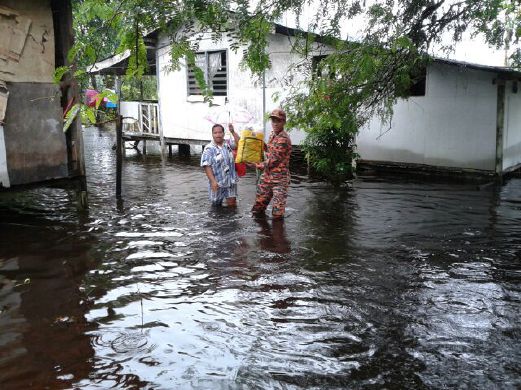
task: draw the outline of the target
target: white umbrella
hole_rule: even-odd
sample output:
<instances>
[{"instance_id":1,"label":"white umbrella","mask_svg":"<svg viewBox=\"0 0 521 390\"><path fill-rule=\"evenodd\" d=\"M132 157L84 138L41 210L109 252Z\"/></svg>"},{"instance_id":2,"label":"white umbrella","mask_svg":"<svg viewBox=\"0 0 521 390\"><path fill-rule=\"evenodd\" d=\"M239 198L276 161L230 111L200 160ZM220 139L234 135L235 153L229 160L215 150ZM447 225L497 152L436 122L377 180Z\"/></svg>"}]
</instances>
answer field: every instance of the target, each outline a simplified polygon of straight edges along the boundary
<instances>
[{"instance_id":1,"label":"white umbrella","mask_svg":"<svg viewBox=\"0 0 521 390\"><path fill-rule=\"evenodd\" d=\"M223 106L214 106L210 107L207 113L204 118L214 124L244 124L251 123L255 119L253 114L251 114L248 110L241 106L227 104Z\"/></svg>"}]
</instances>

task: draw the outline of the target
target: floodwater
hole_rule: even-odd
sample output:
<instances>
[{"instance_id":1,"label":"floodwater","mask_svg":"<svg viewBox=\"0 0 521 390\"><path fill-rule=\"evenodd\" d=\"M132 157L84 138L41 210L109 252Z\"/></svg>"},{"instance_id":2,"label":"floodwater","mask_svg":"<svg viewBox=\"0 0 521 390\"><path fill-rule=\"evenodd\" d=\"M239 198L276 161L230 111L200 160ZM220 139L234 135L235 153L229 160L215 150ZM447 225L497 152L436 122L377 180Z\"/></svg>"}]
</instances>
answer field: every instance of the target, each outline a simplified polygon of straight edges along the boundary
<instances>
[{"instance_id":1,"label":"floodwater","mask_svg":"<svg viewBox=\"0 0 521 390\"><path fill-rule=\"evenodd\" d=\"M47 188L0 196L0 389L390 389L481 388L516 389L521 387L521 180L514 178L501 187L425 182L401 178L357 178L349 189L337 190L295 175L290 191L288 216L284 223L251 219L249 212L254 196L254 175L241 180L238 210L210 209L206 199L206 182L196 155L188 160L131 154L124 159L124 203L115 202L115 158L112 135L95 129L85 129L90 205L88 212L77 212L73 190Z\"/></svg>"}]
</instances>

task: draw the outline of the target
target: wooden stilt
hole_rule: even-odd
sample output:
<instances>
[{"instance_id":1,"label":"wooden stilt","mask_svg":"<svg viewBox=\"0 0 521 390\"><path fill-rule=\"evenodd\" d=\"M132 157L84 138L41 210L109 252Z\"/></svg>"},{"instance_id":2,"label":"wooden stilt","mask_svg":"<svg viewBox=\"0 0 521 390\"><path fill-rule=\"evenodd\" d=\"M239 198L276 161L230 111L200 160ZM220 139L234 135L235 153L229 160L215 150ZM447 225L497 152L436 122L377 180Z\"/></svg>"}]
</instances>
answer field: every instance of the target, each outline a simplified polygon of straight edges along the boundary
<instances>
[{"instance_id":1,"label":"wooden stilt","mask_svg":"<svg viewBox=\"0 0 521 390\"><path fill-rule=\"evenodd\" d=\"M118 199L121 198L122 180L122 162L123 158L122 153L123 155L122 128L122 116L118 115L116 123L116 196Z\"/></svg>"},{"instance_id":2,"label":"wooden stilt","mask_svg":"<svg viewBox=\"0 0 521 390\"><path fill-rule=\"evenodd\" d=\"M74 43L72 5L70 1L66 0L52 0L50 3L52 11L54 31L55 57L55 67L71 65L67 57L70 49ZM65 135L66 140L69 177L79 177L79 207L82 209L88 209L88 199L83 140L81 122L77 117ZM61 107L65 107L72 98L74 102L80 102L78 83L73 79L72 72L67 72L62 80L60 84L62 90Z\"/></svg>"},{"instance_id":3,"label":"wooden stilt","mask_svg":"<svg viewBox=\"0 0 521 390\"><path fill-rule=\"evenodd\" d=\"M190 145L188 144L179 144L178 149L179 147L179 155L185 157L189 157L191 153L190 152Z\"/></svg>"}]
</instances>

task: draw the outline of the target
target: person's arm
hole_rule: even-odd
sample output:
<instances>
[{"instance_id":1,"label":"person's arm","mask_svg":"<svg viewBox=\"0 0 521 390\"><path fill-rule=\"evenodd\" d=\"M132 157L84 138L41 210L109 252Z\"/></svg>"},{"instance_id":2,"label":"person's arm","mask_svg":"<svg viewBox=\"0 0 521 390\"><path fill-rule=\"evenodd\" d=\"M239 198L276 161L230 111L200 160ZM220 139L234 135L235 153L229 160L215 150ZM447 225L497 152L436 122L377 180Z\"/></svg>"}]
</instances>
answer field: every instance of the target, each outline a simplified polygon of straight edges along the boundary
<instances>
[{"instance_id":1,"label":"person's arm","mask_svg":"<svg viewBox=\"0 0 521 390\"><path fill-rule=\"evenodd\" d=\"M206 175L208 178L210 182L211 188L213 192L217 192L217 191L219 187L212 170L211 166L206 165L204 168Z\"/></svg>"},{"instance_id":2,"label":"person's arm","mask_svg":"<svg viewBox=\"0 0 521 390\"><path fill-rule=\"evenodd\" d=\"M229 127L229 130L233 137L235 142L235 148L233 149L237 149L240 137L239 136L235 131L233 124L230 123L228 127Z\"/></svg>"}]
</instances>

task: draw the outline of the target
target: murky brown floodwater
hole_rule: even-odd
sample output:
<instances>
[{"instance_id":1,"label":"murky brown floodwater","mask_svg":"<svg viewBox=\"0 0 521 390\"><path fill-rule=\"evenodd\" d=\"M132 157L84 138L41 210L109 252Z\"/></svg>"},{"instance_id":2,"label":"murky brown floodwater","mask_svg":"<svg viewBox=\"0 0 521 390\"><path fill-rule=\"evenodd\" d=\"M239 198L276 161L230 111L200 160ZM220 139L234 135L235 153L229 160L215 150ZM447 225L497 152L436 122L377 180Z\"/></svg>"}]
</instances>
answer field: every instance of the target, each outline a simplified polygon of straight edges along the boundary
<instances>
[{"instance_id":1,"label":"murky brown floodwater","mask_svg":"<svg viewBox=\"0 0 521 390\"><path fill-rule=\"evenodd\" d=\"M256 222L248 215L254 196L254 176L241 180L239 210L211 210L207 204L205 177L198 165L198 155L187 162L174 158L163 163L156 157L127 156L124 165L125 204L118 208L114 198L114 155L111 136L95 129L85 130L91 207L87 214L76 212L73 192L51 188L0 196L0 389L109 389L356 389L393 388L400 389L481 388L518 389L521 385L521 180L511 180L502 188L477 190L475 186L373 178L357 179L350 190L336 191L321 183L310 183L296 177L290 190L289 215L284 224Z\"/></svg>"}]
</instances>

